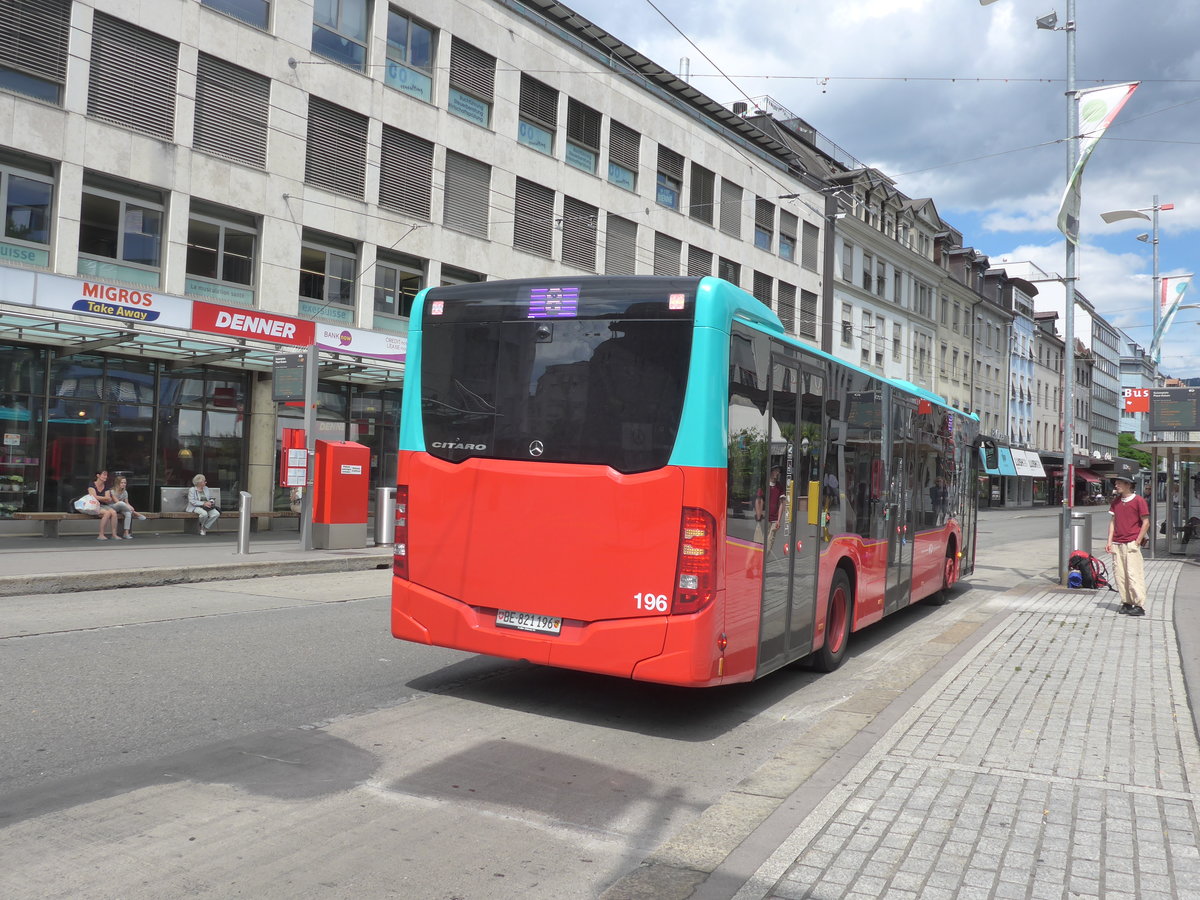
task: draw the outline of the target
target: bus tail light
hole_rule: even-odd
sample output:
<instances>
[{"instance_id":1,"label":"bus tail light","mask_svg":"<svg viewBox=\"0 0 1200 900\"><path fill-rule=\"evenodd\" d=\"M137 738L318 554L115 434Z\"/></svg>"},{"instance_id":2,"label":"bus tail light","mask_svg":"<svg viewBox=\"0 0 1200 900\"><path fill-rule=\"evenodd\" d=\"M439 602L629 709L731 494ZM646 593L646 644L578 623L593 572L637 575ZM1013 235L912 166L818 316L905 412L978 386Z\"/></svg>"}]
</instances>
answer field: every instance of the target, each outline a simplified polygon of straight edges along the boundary
<instances>
[{"instance_id":1,"label":"bus tail light","mask_svg":"<svg viewBox=\"0 0 1200 900\"><path fill-rule=\"evenodd\" d=\"M695 613L706 607L713 599L716 581L717 555L717 531L715 519L708 511L687 506L683 511L677 571L678 575L672 609L672 614Z\"/></svg>"},{"instance_id":2,"label":"bus tail light","mask_svg":"<svg viewBox=\"0 0 1200 900\"><path fill-rule=\"evenodd\" d=\"M394 542L393 575L407 580L409 572L408 561L408 521L407 517L408 485L397 485L396 492L394 523Z\"/></svg>"}]
</instances>

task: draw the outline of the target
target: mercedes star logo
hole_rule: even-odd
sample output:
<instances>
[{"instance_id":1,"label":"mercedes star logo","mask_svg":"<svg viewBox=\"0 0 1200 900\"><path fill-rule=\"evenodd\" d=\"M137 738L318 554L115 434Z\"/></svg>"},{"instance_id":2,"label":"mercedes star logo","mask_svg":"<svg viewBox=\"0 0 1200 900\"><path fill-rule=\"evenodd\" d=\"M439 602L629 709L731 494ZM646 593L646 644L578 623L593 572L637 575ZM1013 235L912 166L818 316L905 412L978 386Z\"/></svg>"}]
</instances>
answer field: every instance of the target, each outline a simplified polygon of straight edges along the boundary
<instances>
[{"instance_id":1,"label":"mercedes star logo","mask_svg":"<svg viewBox=\"0 0 1200 900\"><path fill-rule=\"evenodd\" d=\"M539 440L534 440L529 447L529 452L531 456L540 457L544 451L544 444Z\"/></svg>"}]
</instances>

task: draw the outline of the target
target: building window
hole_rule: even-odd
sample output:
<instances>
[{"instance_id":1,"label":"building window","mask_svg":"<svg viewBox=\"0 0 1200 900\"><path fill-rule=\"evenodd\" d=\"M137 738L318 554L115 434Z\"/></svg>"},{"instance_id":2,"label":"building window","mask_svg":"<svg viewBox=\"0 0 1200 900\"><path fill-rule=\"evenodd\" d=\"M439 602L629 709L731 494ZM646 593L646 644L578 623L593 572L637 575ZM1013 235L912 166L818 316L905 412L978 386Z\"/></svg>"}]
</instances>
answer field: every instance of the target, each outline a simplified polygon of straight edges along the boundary
<instances>
[{"instance_id":1,"label":"building window","mask_svg":"<svg viewBox=\"0 0 1200 900\"><path fill-rule=\"evenodd\" d=\"M449 78L448 111L456 116L485 128L490 127L490 116L494 99L494 84L496 61L494 57L455 37L451 42L451 54Z\"/></svg>"},{"instance_id":2,"label":"building window","mask_svg":"<svg viewBox=\"0 0 1200 900\"><path fill-rule=\"evenodd\" d=\"M440 286L446 286L462 284L479 283L487 280L484 274L454 267L443 265L441 269L441 275Z\"/></svg>"},{"instance_id":3,"label":"building window","mask_svg":"<svg viewBox=\"0 0 1200 900\"><path fill-rule=\"evenodd\" d=\"M874 362L877 367L882 367L884 360L884 350L886 322L883 317L876 317L874 329L871 335L871 341L873 350Z\"/></svg>"},{"instance_id":4,"label":"building window","mask_svg":"<svg viewBox=\"0 0 1200 900\"><path fill-rule=\"evenodd\" d=\"M425 285L426 276L424 262L418 258L401 254L389 254L380 250L375 267L374 309L377 314L389 316L406 317L410 316L413 302L417 294Z\"/></svg>"},{"instance_id":5,"label":"building window","mask_svg":"<svg viewBox=\"0 0 1200 900\"><path fill-rule=\"evenodd\" d=\"M655 232L654 259L654 275L679 276L682 258L682 242L665 234Z\"/></svg>"},{"instance_id":6,"label":"building window","mask_svg":"<svg viewBox=\"0 0 1200 900\"><path fill-rule=\"evenodd\" d=\"M861 287L868 292L872 289L874 270L874 257L870 254L864 252L862 258L862 272Z\"/></svg>"},{"instance_id":7,"label":"building window","mask_svg":"<svg viewBox=\"0 0 1200 900\"><path fill-rule=\"evenodd\" d=\"M61 103L67 68L71 5L70 0L8 0L4 5L4 33L0 40L0 88L56 104Z\"/></svg>"},{"instance_id":8,"label":"building window","mask_svg":"<svg viewBox=\"0 0 1200 900\"><path fill-rule=\"evenodd\" d=\"M267 143L270 101L270 79L204 53L199 53L198 60L193 145L196 149L228 157L261 169L266 167Z\"/></svg>"},{"instance_id":9,"label":"building window","mask_svg":"<svg viewBox=\"0 0 1200 900\"><path fill-rule=\"evenodd\" d=\"M515 192L513 247L547 258L551 259L555 194L554 190L517 177Z\"/></svg>"},{"instance_id":10,"label":"building window","mask_svg":"<svg viewBox=\"0 0 1200 900\"><path fill-rule=\"evenodd\" d=\"M786 261L795 262L796 238L798 227L798 218L794 214L781 210L780 213L779 256Z\"/></svg>"},{"instance_id":11,"label":"building window","mask_svg":"<svg viewBox=\"0 0 1200 900\"><path fill-rule=\"evenodd\" d=\"M843 346L852 346L853 338L852 308L849 304L843 303L841 307L841 341Z\"/></svg>"},{"instance_id":12,"label":"building window","mask_svg":"<svg viewBox=\"0 0 1200 900\"><path fill-rule=\"evenodd\" d=\"M264 30L268 27L270 3L266 0L200 0L201 4L227 14L244 22Z\"/></svg>"},{"instance_id":13,"label":"building window","mask_svg":"<svg viewBox=\"0 0 1200 900\"><path fill-rule=\"evenodd\" d=\"M691 277L704 277L712 275L713 267L713 254L696 246L688 246L687 275Z\"/></svg>"},{"instance_id":14,"label":"building window","mask_svg":"<svg viewBox=\"0 0 1200 900\"><path fill-rule=\"evenodd\" d=\"M715 194L715 174L692 162L691 169L691 188L689 212L691 218L709 225L713 225L714 219L713 209Z\"/></svg>"},{"instance_id":15,"label":"building window","mask_svg":"<svg viewBox=\"0 0 1200 900\"><path fill-rule=\"evenodd\" d=\"M432 86L434 43L434 30L429 26L410 17L394 7L389 7L388 14L385 83L402 92L428 103L432 101Z\"/></svg>"},{"instance_id":16,"label":"building window","mask_svg":"<svg viewBox=\"0 0 1200 900\"><path fill-rule=\"evenodd\" d=\"M892 355L893 361L899 361L901 357L902 341L902 325L897 322L893 324Z\"/></svg>"},{"instance_id":17,"label":"building window","mask_svg":"<svg viewBox=\"0 0 1200 900\"><path fill-rule=\"evenodd\" d=\"M810 271L816 272L818 265L818 246L820 230L817 226L809 222L805 221L802 226L803 230L802 241L801 263L802 267Z\"/></svg>"},{"instance_id":18,"label":"building window","mask_svg":"<svg viewBox=\"0 0 1200 900\"><path fill-rule=\"evenodd\" d=\"M718 277L736 286L740 286L740 264L723 257L718 257Z\"/></svg>"},{"instance_id":19,"label":"building window","mask_svg":"<svg viewBox=\"0 0 1200 900\"><path fill-rule=\"evenodd\" d=\"M522 74L520 84L518 135L518 142L544 154L553 155L557 122L558 91L526 74Z\"/></svg>"},{"instance_id":20,"label":"building window","mask_svg":"<svg viewBox=\"0 0 1200 900\"><path fill-rule=\"evenodd\" d=\"M637 175L639 167L640 143L640 133L614 121L610 123L608 181L629 191L637 191Z\"/></svg>"},{"instance_id":21,"label":"building window","mask_svg":"<svg viewBox=\"0 0 1200 900\"><path fill-rule=\"evenodd\" d=\"M315 0L313 16L312 52L357 71L365 71L368 24L370 18L368 0Z\"/></svg>"},{"instance_id":22,"label":"building window","mask_svg":"<svg viewBox=\"0 0 1200 900\"><path fill-rule=\"evenodd\" d=\"M85 174L81 205L78 274L97 279L118 281L156 288L160 286L161 248L164 204L161 192L151 188L119 182L102 176Z\"/></svg>"},{"instance_id":23,"label":"building window","mask_svg":"<svg viewBox=\"0 0 1200 900\"><path fill-rule=\"evenodd\" d=\"M488 238L490 178L491 167L468 156L446 150L446 175L443 204L443 222L446 227L484 238Z\"/></svg>"},{"instance_id":24,"label":"building window","mask_svg":"<svg viewBox=\"0 0 1200 900\"><path fill-rule=\"evenodd\" d=\"M773 279L770 275L754 270L752 278L752 293L754 297L764 304L769 307L773 307Z\"/></svg>"},{"instance_id":25,"label":"building window","mask_svg":"<svg viewBox=\"0 0 1200 900\"><path fill-rule=\"evenodd\" d=\"M720 215L720 230L724 233L741 240L741 221L742 187L726 179L722 179L721 184Z\"/></svg>"},{"instance_id":26,"label":"building window","mask_svg":"<svg viewBox=\"0 0 1200 900\"><path fill-rule=\"evenodd\" d=\"M98 12L94 15L88 97L88 114L167 140L173 140L178 56L178 44L151 32Z\"/></svg>"},{"instance_id":27,"label":"building window","mask_svg":"<svg viewBox=\"0 0 1200 900\"><path fill-rule=\"evenodd\" d=\"M429 220L431 216L431 199L434 144L429 141L384 124L382 128L381 142L379 204L421 219Z\"/></svg>"},{"instance_id":28,"label":"building window","mask_svg":"<svg viewBox=\"0 0 1200 900\"><path fill-rule=\"evenodd\" d=\"M768 252L772 251L774 240L774 227L775 209L774 204L758 196L755 200L755 216L754 243L757 248Z\"/></svg>"},{"instance_id":29,"label":"building window","mask_svg":"<svg viewBox=\"0 0 1200 900\"><path fill-rule=\"evenodd\" d=\"M342 324L354 324L354 314L357 255L355 246L349 242L319 234L305 229L301 249L299 289L299 314L307 318L317 318Z\"/></svg>"},{"instance_id":30,"label":"building window","mask_svg":"<svg viewBox=\"0 0 1200 900\"><path fill-rule=\"evenodd\" d=\"M848 283L853 282L853 246L847 241L842 241L842 280Z\"/></svg>"},{"instance_id":31,"label":"building window","mask_svg":"<svg viewBox=\"0 0 1200 900\"><path fill-rule=\"evenodd\" d=\"M658 149L658 158L656 200L658 204L674 210L680 210L683 179L683 172L684 160L682 155L661 145Z\"/></svg>"},{"instance_id":32,"label":"building window","mask_svg":"<svg viewBox=\"0 0 1200 900\"><path fill-rule=\"evenodd\" d=\"M799 335L815 340L817 336L818 304L818 294L802 289L800 293Z\"/></svg>"},{"instance_id":33,"label":"building window","mask_svg":"<svg viewBox=\"0 0 1200 900\"><path fill-rule=\"evenodd\" d=\"M601 113L571 98L568 98L565 162L573 167L594 175L597 171L599 156L601 121Z\"/></svg>"},{"instance_id":34,"label":"building window","mask_svg":"<svg viewBox=\"0 0 1200 900\"><path fill-rule=\"evenodd\" d=\"M368 118L310 94L309 101L308 132L305 167L305 182L354 196L360 199L364 196Z\"/></svg>"},{"instance_id":35,"label":"building window","mask_svg":"<svg viewBox=\"0 0 1200 900\"><path fill-rule=\"evenodd\" d=\"M244 213L212 206L193 199L189 217L186 262L185 294L221 303L250 306L254 303L256 252L259 229L256 219Z\"/></svg>"},{"instance_id":36,"label":"building window","mask_svg":"<svg viewBox=\"0 0 1200 900\"><path fill-rule=\"evenodd\" d=\"M786 332L792 333L795 329L796 311L795 307L796 295L796 286L779 280L778 285L778 306L777 313Z\"/></svg>"},{"instance_id":37,"label":"building window","mask_svg":"<svg viewBox=\"0 0 1200 900\"><path fill-rule=\"evenodd\" d=\"M570 197L564 196L563 201L562 234L562 250L561 254L563 262L592 272L596 270L598 208Z\"/></svg>"},{"instance_id":38,"label":"building window","mask_svg":"<svg viewBox=\"0 0 1200 900\"><path fill-rule=\"evenodd\" d=\"M54 190L53 169L50 163L0 155L0 200L5 212L3 241L0 241L0 262L43 267L49 267L50 231Z\"/></svg>"},{"instance_id":39,"label":"building window","mask_svg":"<svg viewBox=\"0 0 1200 900\"><path fill-rule=\"evenodd\" d=\"M636 257L637 225L633 222L611 214L606 216L605 259L605 275L633 275L636 271Z\"/></svg>"}]
</instances>

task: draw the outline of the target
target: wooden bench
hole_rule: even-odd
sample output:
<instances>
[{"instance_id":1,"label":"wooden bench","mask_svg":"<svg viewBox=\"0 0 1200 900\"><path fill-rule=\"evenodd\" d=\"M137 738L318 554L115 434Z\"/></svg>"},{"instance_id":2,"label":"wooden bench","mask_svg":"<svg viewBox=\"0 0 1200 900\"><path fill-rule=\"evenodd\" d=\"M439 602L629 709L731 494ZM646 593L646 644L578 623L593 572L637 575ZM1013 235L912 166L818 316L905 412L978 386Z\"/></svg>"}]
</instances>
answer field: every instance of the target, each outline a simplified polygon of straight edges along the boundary
<instances>
[{"instance_id":1,"label":"wooden bench","mask_svg":"<svg viewBox=\"0 0 1200 900\"><path fill-rule=\"evenodd\" d=\"M16 512L11 515L12 520L36 521L42 523L44 538L57 538L61 536L61 526L64 521L81 521L98 522L96 517L80 513L50 512ZM147 520L162 519L174 519L183 520L185 533L198 533L198 519L195 514L181 511L158 513L142 513ZM276 512L251 512L252 529L259 530L261 521L275 519L297 519L299 514L289 511ZM236 520L240 518L238 510L226 511L222 510L220 521Z\"/></svg>"}]
</instances>

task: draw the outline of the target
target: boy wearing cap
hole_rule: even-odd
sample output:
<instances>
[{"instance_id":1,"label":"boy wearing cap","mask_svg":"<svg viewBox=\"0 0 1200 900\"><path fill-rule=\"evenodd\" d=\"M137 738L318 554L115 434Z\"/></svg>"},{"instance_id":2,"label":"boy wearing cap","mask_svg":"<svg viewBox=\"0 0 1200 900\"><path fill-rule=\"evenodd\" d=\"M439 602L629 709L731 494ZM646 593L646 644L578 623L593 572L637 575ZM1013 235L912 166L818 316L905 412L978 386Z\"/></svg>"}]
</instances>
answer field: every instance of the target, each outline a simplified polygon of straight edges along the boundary
<instances>
[{"instance_id":1,"label":"boy wearing cap","mask_svg":"<svg viewBox=\"0 0 1200 900\"><path fill-rule=\"evenodd\" d=\"M1134 481L1126 475L1118 475L1114 477L1116 496L1110 506L1110 519L1106 549L1113 556L1114 574L1121 599L1120 613L1136 616L1144 616L1145 586L1143 561L1140 547L1149 530L1150 516L1145 500L1133 492Z\"/></svg>"}]
</instances>

